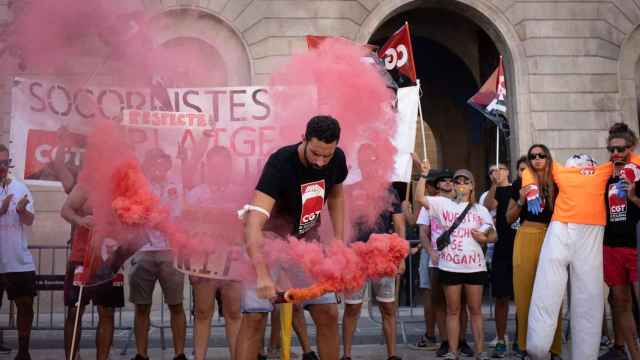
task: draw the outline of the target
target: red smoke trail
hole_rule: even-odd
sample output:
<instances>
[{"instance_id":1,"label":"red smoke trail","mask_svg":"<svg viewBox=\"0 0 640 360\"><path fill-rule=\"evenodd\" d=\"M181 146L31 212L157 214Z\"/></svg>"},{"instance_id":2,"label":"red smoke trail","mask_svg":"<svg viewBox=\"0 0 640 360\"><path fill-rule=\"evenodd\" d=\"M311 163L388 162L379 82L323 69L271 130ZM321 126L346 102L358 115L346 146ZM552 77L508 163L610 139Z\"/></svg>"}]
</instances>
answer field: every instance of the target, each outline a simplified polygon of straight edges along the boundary
<instances>
[{"instance_id":1,"label":"red smoke trail","mask_svg":"<svg viewBox=\"0 0 640 360\"><path fill-rule=\"evenodd\" d=\"M325 248L316 243L312 243L290 238L288 244L282 244L274 247L276 252L288 247L288 255L292 261L301 264L304 269L316 282L313 286L306 288L294 288L287 291L285 297L291 301L300 301L317 297L328 292L352 292L361 288L367 279L395 276L400 264L408 254L409 249L408 242L395 234L372 234L367 243L358 242L348 246L341 242L334 241Z\"/></svg>"},{"instance_id":2,"label":"red smoke trail","mask_svg":"<svg viewBox=\"0 0 640 360\"><path fill-rule=\"evenodd\" d=\"M291 57L290 61L274 72L269 82L274 113L274 117L278 120L282 139L289 142L299 141L307 120L316 115L331 115L339 121L342 129L339 145L346 153L348 164L352 169L356 167L357 149L362 143L372 143L380 153L377 159L377 175L369 180L368 188L372 200L366 204L346 204L349 215L371 225L380 213L389 206L391 200L387 197L386 189L389 184L394 164L393 160L397 151L390 141L390 137L394 134L396 127L395 114L392 109L394 95L376 66L364 60L371 51L360 45L340 39L328 38L315 49Z\"/></svg>"},{"instance_id":3,"label":"red smoke trail","mask_svg":"<svg viewBox=\"0 0 640 360\"><path fill-rule=\"evenodd\" d=\"M128 225L144 225L157 223L168 216L168 211L160 207L160 200L151 192L148 181L142 172L139 162L135 160L129 160L118 167L115 171L112 177L112 207L121 222Z\"/></svg>"},{"instance_id":4,"label":"red smoke trail","mask_svg":"<svg viewBox=\"0 0 640 360\"><path fill-rule=\"evenodd\" d=\"M160 205L160 201L152 192L148 181L142 172L140 165L125 137L124 130L112 121L102 120L89 135L84 165L79 177L79 183L88 189L88 203L93 210L95 221L95 230L90 251L85 257L85 266L91 280L98 269L105 263L114 273L125 260L143 246L146 238L144 228L157 228L166 232L174 239L179 238L179 232L168 221L168 211ZM114 239L117 245L115 252L103 258L103 244L106 238Z\"/></svg>"}]
</instances>

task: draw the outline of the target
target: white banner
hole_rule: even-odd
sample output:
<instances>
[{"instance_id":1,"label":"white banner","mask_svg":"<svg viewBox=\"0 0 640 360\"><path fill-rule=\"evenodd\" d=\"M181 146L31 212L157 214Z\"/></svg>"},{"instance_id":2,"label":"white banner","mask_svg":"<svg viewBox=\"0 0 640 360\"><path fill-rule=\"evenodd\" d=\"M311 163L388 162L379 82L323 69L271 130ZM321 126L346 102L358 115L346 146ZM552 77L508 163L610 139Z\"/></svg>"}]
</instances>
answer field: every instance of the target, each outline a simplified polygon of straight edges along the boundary
<instances>
[{"instance_id":1,"label":"white banner","mask_svg":"<svg viewBox=\"0 0 640 360\"><path fill-rule=\"evenodd\" d=\"M419 103L419 86L413 86L398 89L398 106L397 127L396 132L392 139L392 143L397 149L397 153L395 159L394 170L392 181L409 183L411 179L412 167L412 160L411 153L414 152L416 134L418 109Z\"/></svg>"},{"instance_id":2,"label":"white banner","mask_svg":"<svg viewBox=\"0 0 640 360\"><path fill-rule=\"evenodd\" d=\"M86 145L86 137L97 117L112 119L119 122L123 121L123 115L129 115L129 120L140 122L128 128L128 139L140 157L150 148L160 147L175 159L179 157L181 151L189 152L202 136L209 137L209 148L217 145L229 148L232 154L235 168L239 176L258 172L267 156L278 145L276 128L270 118L272 111L267 87L192 88L167 89L175 112L158 112L159 102L152 97L148 89L98 88L92 87L74 89L60 83L18 78L14 82L12 93L11 138L11 152L15 168L11 170L13 176L43 185L54 185L58 182L51 164L61 140L57 131L64 126L71 132L66 137L66 144L71 150L66 159L66 165L79 169L81 156Z\"/></svg>"},{"instance_id":3,"label":"white banner","mask_svg":"<svg viewBox=\"0 0 640 360\"><path fill-rule=\"evenodd\" d=\"M13 176L44 185L54 185L58 183L51 163L60 143L58 131L64 125L71 132L66 138L67 146L71 151L66 157L66 165L79 169L81 156L86 145L86 136L97 117L109 118L127 125L129 139L140 158L149 148L160 147L175 159L192 149L202 136L209 137L209 148L217 145L229 148L232 154L235 174L245 176L259 172L266 158L282 142L278 140L278 130L271 118L273 111L269 98L269 88L259 86L239 87L167 89L174 111L168 112L158 110L160 102L152 96L149 89L99 88L95 87L71 88L67 85L50 81L15 78L12 93L11 136L11 154L15 168L11 171ZM398 127L392 141L398 150L392 180L408 182L411 175L411 154L415 144L416 123L418 100L418 87L401 88L398 93ZM348 160L353 173L349 178L356 179L360 176L354 159Z\"/></svg>"},{"instance_id":4,"label":"white banner","mask_svg":"<svg viewBox=\"0 0 640 360\"><path fill-rule=\"evenodd\" d=\"M419 86L399 88L397 95L398 99L398 111L396 115L396 132L391 140L392 144L396 147L397 152L394 158L394 168L391 177L391 181L396 182L410 182L412 171L412 160L411 153L414 152L415 143L417 118L419 101ZM356 162L353 158L349 163L349 174L345 184L352 184L361 180L361 174ZM360 144L356 144L352 150L351 154L356 154L357 148Z\"/></svg>"}]
</instances>

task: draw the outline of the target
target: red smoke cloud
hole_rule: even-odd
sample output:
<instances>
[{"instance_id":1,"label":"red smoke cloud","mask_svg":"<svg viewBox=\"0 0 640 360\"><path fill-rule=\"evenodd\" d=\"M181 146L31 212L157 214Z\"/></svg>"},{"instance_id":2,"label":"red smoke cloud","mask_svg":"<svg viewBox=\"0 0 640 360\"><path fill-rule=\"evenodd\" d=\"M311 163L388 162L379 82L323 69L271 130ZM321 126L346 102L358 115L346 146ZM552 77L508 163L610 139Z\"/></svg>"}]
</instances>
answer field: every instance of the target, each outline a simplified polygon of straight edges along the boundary
<instances>
[{"instance_id":1,"label":"red smoke cloud","mask_svg":"<svg viewBox=\"0 0 640 360\"><path fill-rule=\"evenodd\" d=\"M209 58L187 46L164 46L159 44L153 17L141 11L131 12L123 2L99 0L37 0L21 4L9 29L8 49L19 56L29 73L45 75L65 84L68 89L104 84L125 89L151 88L152 77L164 78L166 86L217 86L216 79L226 79L223 66L212 66ZM392 110L393 94L374 66L362 60L369 53L366 48L346 42L329 39L317 49L293 56L289 62L275 71L269 82L271 89L271 105L280 133L281 146L300 140L306 123L313 115L326 114L338 119L342 128L341 147L345 150L350 166L356 167L357 149L362 142L374 144L378 152L376 175L363 185L371 195L369 204L346 204L351 216L366 218L371 223L389 203L385 192L392 169L395 149L388 140L395 130L395 118ZM141 152L132 133L126 129L101 122L106 120L97 109L95 96L70 90L71 94L80 94L72 100L87 113L94 112L95 117L83 124L83 129L92 128L80 181L90 189L90 203L93 207L97 234L115 233L122 243L130 242L134 249L141 234L137 229L150 224L166 232L175 248L186 245L194 251L202 250L181 229L194 222L184 217L174 223L163 221L165 212L150 191L148 182L143 178L136 154ZM336 256L331 262L322 262L318 267L333 287L338 280L351 284L361 283L370 273L344 245L331 244L328 250ZM189 174L203 181L206 176L224 178L235 186L224 191L226 200L208 204L234 216L236 209L249 202L255 183L255 178L236 178L224 169L210 169L214 175L205 175L201 165ZM195 209L208 227L208 249L223 244L238 244L242 239L242 224L228 217L225 221L207 221L202 209ZM161 147L170 145L155 138L143 146ZM304 261L308 264L325 259L298 256L294 261ZM181 162L171 154L174 161L173 170L177 173L184 171ZM106 113L117 115L122 108L117 104ZM339 272L352 274L347 278L330 276ZM58 124L66 124L67 118L51 119ZM164 99L156 98L154 105L162 103Z\"/></svg>"},{"instance_id":2,"label":"red smoke cloud","mask_svg":"<svg viewBox=\"0 0 640 360\"><path fill-rule=\"evenodd\" d=\"M367 243L358 242L348 246L341 242L335 241L325 247L317 243L311 243L291 238L287 242L275 241L269 244L271 260L275 262L289 261L299 263L303 268L316 282L313 286L303 289L289 289L285 294L290 301L300 301L316 297L328 292L352 292L361 288L367 279L395 276L399 265L407 256L409 249L408 242L394 234L373 234Z\"/></svg>"},{"instance_id":3,"label":"red smoke cloud","mask_svg":"<svg viewBox=\"0 0 640 360\"><path fill-rule=\"evenodd\" d=\"M274 72L269 82L271 88L274 115L280 124L282 139L291 142L299 141L304 131L306 122L315 115L331 115L339 121L341 126L341 138L338 145L346 152L348 164L352 172L357 166L357 152L360 145L366 143L373 144L377 150L376 173L366 184L371 201L366 204L346 203L352 221L357 218L364 219L366 223L372 224L380 213L389 207L390 201L386 191L389 184L394 164L393 159L397 151L390 141L390 137L394 134L396 127L395 114L392 108L395 99L394 94L380 73L380 69L366 57L372 54L366 47L342 39L328 38L321 43L318 48L292 56L290 61Z\"/></svg>"}]
</instances>

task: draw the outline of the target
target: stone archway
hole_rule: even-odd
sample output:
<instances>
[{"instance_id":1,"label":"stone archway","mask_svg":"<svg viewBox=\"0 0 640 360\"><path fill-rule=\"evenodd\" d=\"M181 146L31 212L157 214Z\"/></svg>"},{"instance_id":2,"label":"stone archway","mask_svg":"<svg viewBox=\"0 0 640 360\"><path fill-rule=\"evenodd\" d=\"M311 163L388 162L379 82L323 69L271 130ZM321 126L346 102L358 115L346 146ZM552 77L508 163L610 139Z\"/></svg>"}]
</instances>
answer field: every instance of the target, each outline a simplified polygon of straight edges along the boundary
<instances>
[{"instance_id":1,"label":"stone archway","mask_svg":"<svg viewBox=\"0 0 640 360\"><path fill-rule=\"evenodd\" d=\"M381 25L394 16L418 7L431 7L448 9L466 17L483 29L495 44L501 54L504 54L504 62L508 92L508 116L511 122L512 134L510 148L512 155L526 152L528 145L534 142L533 130L530 126L531 120L529 101L528 68L524 48L513 26L502 12L494 5L485 0L387 0L380 3L367 17L360 28L355 40L362 42L367 42Z\"/></svg>"},{"instance_id":2,"label":"stone archway","mask_svg":"<svg viewBox=\"0 0 640 360\"><path fill-rule=\"evenodd\" d=\"M215 79L216 83L211 85L226 86L246 86L252 84L253 67L249 53L248 46L237 30L222 18L203 9L177 8L158 12L153 16L152 25L154 29L154 42L159 46L181 46L200 47L203 54L210 54L212 58L212 67L223 63L224 69L224 81L220 78Z\"/></svg>"}]
</instances>

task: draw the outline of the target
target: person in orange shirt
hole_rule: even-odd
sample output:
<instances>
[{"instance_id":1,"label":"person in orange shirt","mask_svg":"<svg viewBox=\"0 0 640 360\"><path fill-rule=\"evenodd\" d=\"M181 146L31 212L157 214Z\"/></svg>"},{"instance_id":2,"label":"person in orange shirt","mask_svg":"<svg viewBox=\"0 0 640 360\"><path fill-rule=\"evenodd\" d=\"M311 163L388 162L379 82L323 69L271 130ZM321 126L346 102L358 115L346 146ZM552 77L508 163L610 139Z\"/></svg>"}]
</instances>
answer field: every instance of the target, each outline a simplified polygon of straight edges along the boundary
<instances>
[{"instance_id":1,"label":"person in orange shirt","mask_svg":"<svg viewBox=\"0 0 640 360\"><path fill-rule=\"evenodd\" d=\"M558 185L558 196L555 203L554 212L540 254L529 313L527 339L527 352L532 359L544 359L548 356L567 284L569 270L571 273L571 294L572 360L598 359L601 327L604 303L603 286L603 249L602 244L606 219L606 212L604 199L606 186L614 168L611 162L596 166L595 162L588 154L575 155L568 159L564 167L557 163L553 163L552 173L554 182ZM529 169L523 175L523 186L529 186L528 203L535 204L535 199L539 198L537 185ZM634 154L630 161L640 165L640 157Z\"/></svg>"}]
</instances>

